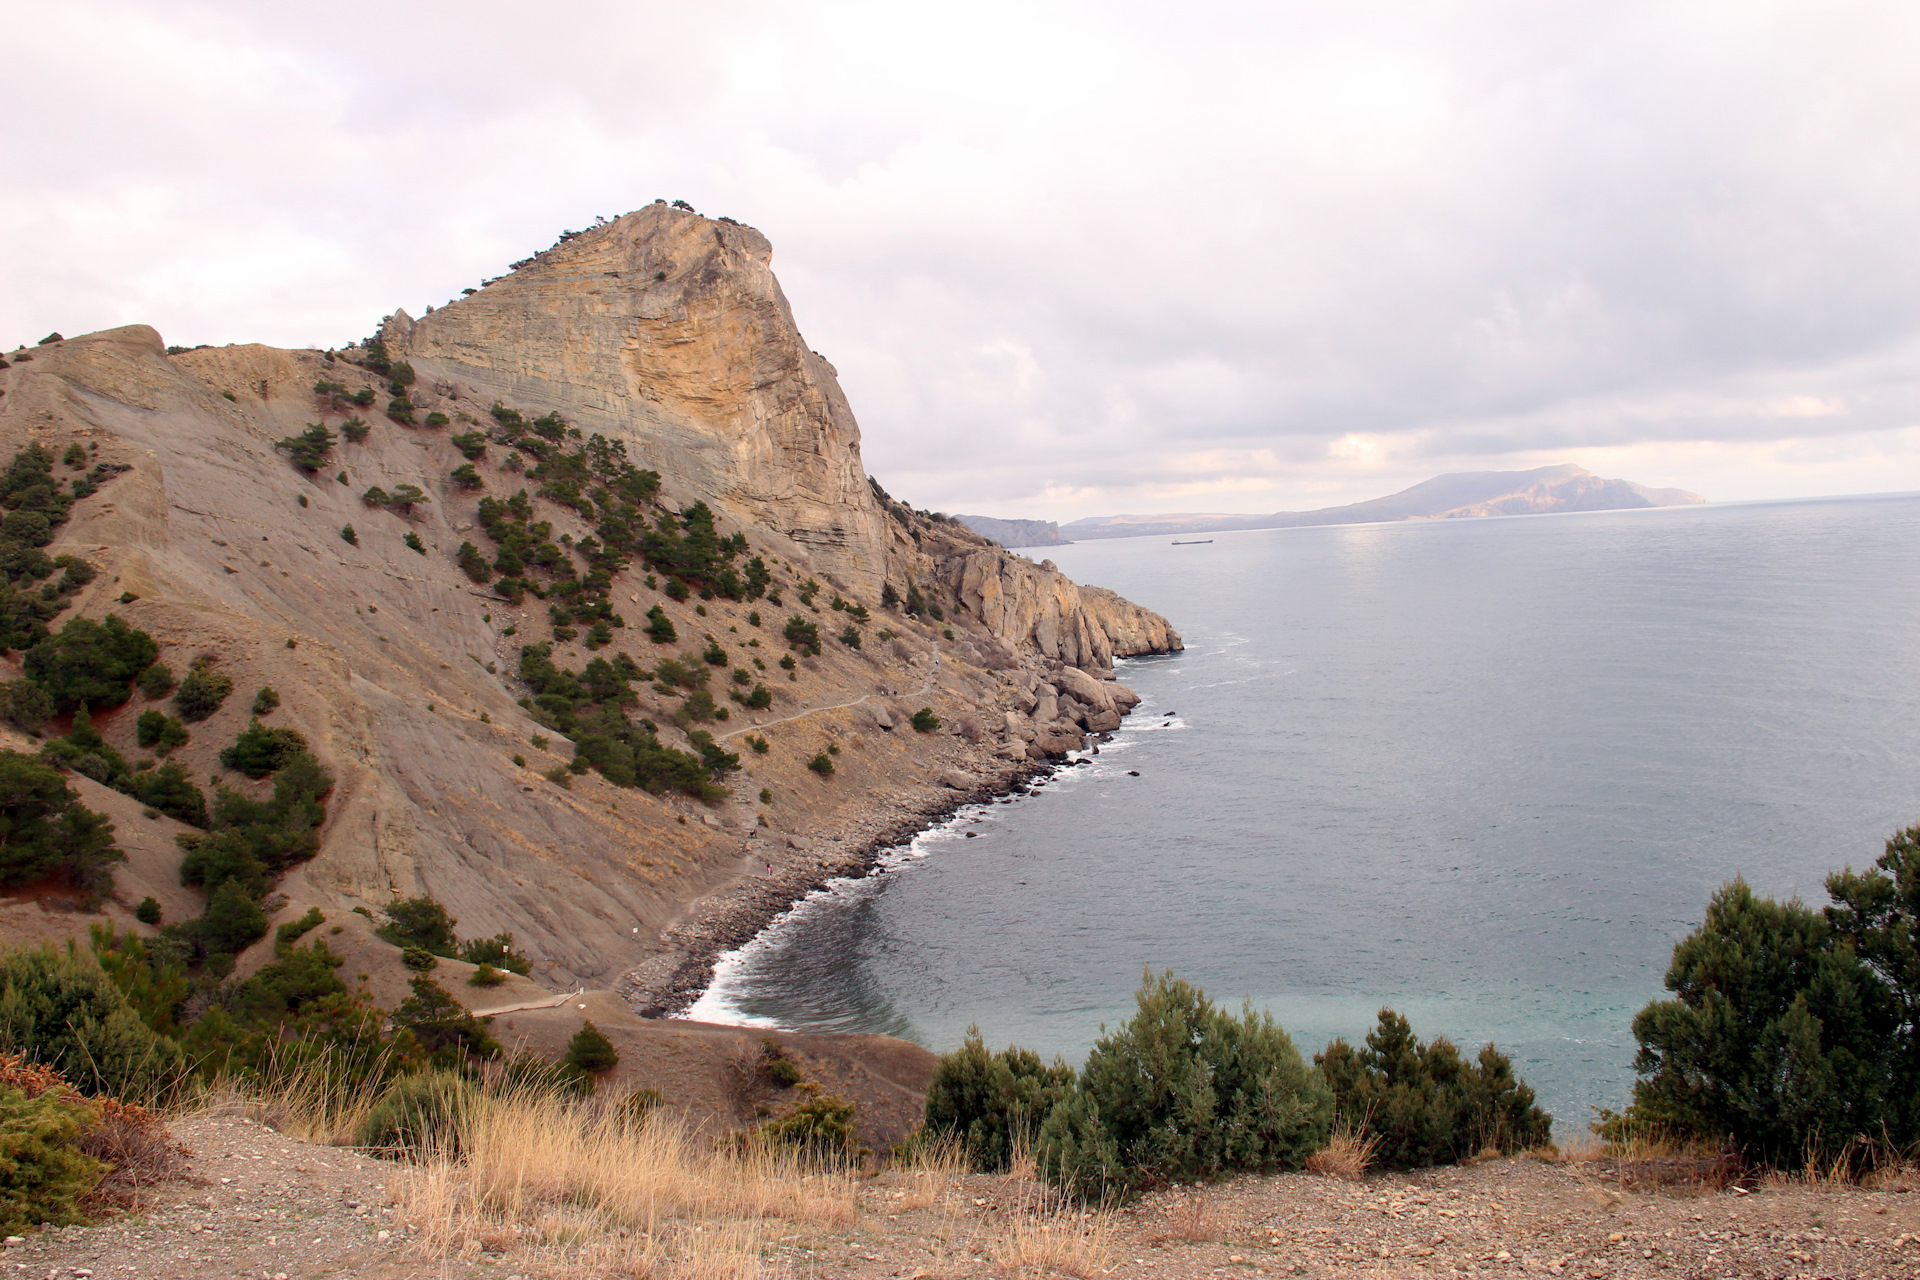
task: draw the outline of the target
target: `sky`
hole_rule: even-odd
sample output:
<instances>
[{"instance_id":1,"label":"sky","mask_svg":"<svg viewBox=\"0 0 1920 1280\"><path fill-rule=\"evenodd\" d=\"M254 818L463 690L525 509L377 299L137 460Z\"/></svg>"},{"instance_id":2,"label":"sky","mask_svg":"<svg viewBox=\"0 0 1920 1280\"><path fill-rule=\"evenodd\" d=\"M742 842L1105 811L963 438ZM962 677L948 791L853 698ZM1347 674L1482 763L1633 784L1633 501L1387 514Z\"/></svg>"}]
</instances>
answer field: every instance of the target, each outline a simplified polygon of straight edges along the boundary
<instances>
[{"instance_id":1,"label":"sky","mask_svg":"<svg viewBox=\"0 0 1920 1280\"><path fill-rule=\"evenodd\" d=\"M0 96L9 138L0 189L0 343L142 322L176 342L342 346L399 306L417 314L579 227L665 197L760 227L807 341L834 362L861 424L867 468L895 495L928 509L1054 520L1128 512L1296 510L1374 497L1443 472L1565 463L1726 500L1920 489L1920 7L1910 3L1512 2L849 4L508 4L0 1L9 54Z\"/></svg>"}]
</instances>

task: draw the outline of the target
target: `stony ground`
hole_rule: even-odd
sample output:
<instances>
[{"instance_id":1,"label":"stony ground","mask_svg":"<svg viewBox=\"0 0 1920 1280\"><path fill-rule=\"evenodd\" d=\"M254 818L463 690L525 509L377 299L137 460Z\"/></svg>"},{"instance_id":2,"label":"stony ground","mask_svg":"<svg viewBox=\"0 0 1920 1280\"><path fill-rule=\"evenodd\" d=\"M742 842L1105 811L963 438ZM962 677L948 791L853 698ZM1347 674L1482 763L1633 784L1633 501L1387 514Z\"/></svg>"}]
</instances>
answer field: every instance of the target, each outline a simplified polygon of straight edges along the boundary
<instances>
[{"instance_id":1,"label":"stony ground","mask_svg":"<svg viewBox=\"0 0 1920 1280\"><path fill-rule=\"evenodd\" d=\"M1397 1277L1539 1274L1587 1278L1920 1277L1920 1180L1893 1181L1876 1190L1789 1184L1761 1185L1749 1193L1626 1192L1597 1166L1519 1159L1348 1182L1310 1175L1244 1179L1211 1188L1179 1188L1151 1196L1099 1223L1045 1211L1032 1185L1020 1179L888 1172L863 1182L852 1222L836 1228L768 1221L760 1225L761 1276L890 1278L1036 1275ZM194 1150L192 1181L160 1189L140 1212L97 1227L42 1231L6 1245L0 1270L31 1277L286 1277L519 1277L616 1274L472 1246L450 1257L427 1256L395 1221L384 1186L396 1166L346 1151L303 1144L241 1117L201 1117L176 1125L176 1136ZM695 1274L667 1261L655 1275Z\"/></svg>"}]
</instances>

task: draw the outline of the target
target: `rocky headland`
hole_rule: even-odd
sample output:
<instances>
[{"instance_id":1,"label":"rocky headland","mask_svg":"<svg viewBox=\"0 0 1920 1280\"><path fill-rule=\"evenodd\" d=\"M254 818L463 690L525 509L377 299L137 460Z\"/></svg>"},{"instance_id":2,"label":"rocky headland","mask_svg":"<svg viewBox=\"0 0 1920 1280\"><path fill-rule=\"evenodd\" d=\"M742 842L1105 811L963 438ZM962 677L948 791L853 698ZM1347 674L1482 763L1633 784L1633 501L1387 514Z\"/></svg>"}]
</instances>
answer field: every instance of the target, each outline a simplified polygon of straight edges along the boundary
<instances>
[{"instance_id":1,"label":"rocky headland","mask_svg":"<svg viewBox=\"0 0 1920 1280\"><path fill-rule=\"evenodd\" d=\"M273 724L297 731L334 776L317 853L276 884L276 923L317 906L333 921L423 893L445 903L467 937L512 932L540 991L613 990L651 1014L679 1007L700 987L715 951L744 939L797 896L971 797L1010 787L1114 727L1138 699L1111 678L1114 658L1179 650L1180 637L1161 616L891 498L861 463L859 429L831 365L801 338L758 230L658 203L563 240L418 320L397 311L369 339L332 350L169 346L151 327L129 326L11 351L0 374L0 449L79 447L119 473L74 510L47 553L80 555L98 571L62 617L117 615L153 636L174 671L209 663L242 691L277 689ZM723 799L623 784L584 764L522 664L537 648L563 674L624 655L643 671L622 710L673 749L737 753ZM604 578L609 497L590 474L618 445L629 476L658 473L639 527L704 505L732 566L762 565L745 590L689 592L636 557ZM170 920L198 915L201 894L180 884L179 824L76 774L85 803L112 816L127 857L104 912L119 929L150 933L133 906L152 895ZM172 755L196 775L262 793L217 759L249 721L246 696L233 696ZM0 940L83 935L88 918L22 894L0 903ZM502 568L483 503L522 493L534 560ZM133 758L139 699L94 722L108 743ZM711 706L652 670L666 658L707 671ZM332 436L318 465L298 466L286 445L318 423ZM243 976L270 956L264 941L239 958ZM600 593L587 607L568 580Z\"/></svg>"}]
</instances>

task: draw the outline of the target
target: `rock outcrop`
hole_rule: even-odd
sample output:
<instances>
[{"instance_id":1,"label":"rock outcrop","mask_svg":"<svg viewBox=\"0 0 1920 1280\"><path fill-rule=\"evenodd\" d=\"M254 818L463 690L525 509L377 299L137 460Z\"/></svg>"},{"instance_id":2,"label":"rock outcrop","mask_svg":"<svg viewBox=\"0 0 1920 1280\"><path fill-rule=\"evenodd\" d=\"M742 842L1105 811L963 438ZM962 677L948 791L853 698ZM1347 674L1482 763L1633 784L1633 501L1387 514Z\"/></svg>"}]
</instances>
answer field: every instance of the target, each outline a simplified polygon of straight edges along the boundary
<instances>
[{"instance_id":1,"label":"rock outcrop","mask_svg":"<svg viewBox=\"0 0 1920 1280\"><path fill-rule=\"evenodd\" d=\"M671 931L732 901L763 917L903 820L954 803L949 777L1003 777L1017 756L1066 750L1114 723L1130 697L1110 680L1113 657L1177 649L1180 639L1159 616L892 501L864 474L857 427L830 365L801 339L757 231L656 205L566 240L477 292L417 320L396 313L382 328L389 356L412 364L414 415L377 413L391 391L364 344L333 352L242 346L170 351L155 330L137 325L52 343L0 364L0 462L31 442L123 469L76 506L47 553L81 555L99 570L62 617L118 615L154 636L175 673L204 658L230 677L236 693L173 755L196 776L254 795L271 786L222 769L217 756L246 727L254 689L278 690L272 725L297 730L335 776L317 856L280 881L289 910L381 908L396 897L430 892L458 916L463 937L510 931L550 985L609 984L647 967L685 975ZM693 599L637 564L612 575L610 631L595 639L552 599L496 591L478 500L524 490L558 557L584 557L598 530L590 504L556 501L489 414L495 403L623 444L635 464L660 472L665 510L701 501L769 572L766 597ZM727 656L705 731L742 760L723 803L617 785L585 768L519 677L524 647L537 643L566 671L621 653L643 666L711 644ZM696 749L678 689L640 680L630 714L654 721L666 746ZM280 446L318 420L333 433L324 465L303 472ZM131 713L98 718L99 732L132 760L138 698ZM173 856L171 820L144 817L157 860ZM1009 708L1043 685L1054 713L1042 722ZM819 653L782 637L788 616L817 627ZM424 496L400 510L361 495L408 485ZM831 784L806 767L828 744L839 748ZM655 609L679 639L655 644L642 630ZM942 721L935 734L905 727L922 706ZM117 927L145 930L119 900L108 908Z\"/></svg>"}]
</instances>

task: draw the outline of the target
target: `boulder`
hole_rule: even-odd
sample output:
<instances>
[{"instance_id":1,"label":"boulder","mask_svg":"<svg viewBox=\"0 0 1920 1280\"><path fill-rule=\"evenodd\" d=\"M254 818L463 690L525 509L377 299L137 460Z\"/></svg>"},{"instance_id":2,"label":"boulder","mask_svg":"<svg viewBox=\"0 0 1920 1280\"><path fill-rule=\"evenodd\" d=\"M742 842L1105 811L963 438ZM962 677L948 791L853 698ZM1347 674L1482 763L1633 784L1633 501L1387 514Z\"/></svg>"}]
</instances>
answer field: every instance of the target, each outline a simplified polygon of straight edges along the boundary
<instances>
[{"instance_id":1,"label":"boulder","mask_svg":"<svg viewBox=\"0 0 1920 1280\"><path fill-rule=\"evenodd\" d=\"M1043 686L1039 698L1030 713L1034 721L1042 724L1052 722L1060 717L1060 709L1058 696L1050 686Z\"/></svg>"},{"instance_id":2,"label":"boulder","mask_svg":"<svg viewBox=\"0 0 1920 1280\"><path fill-rule=\"evenodd\" d=\"M975 789L978 783L974 775L957 769L949 769L938 774L938 781L943 785L956 791L969 792Z\"/></svg>"},{"instance_id":3,"label":"boulder","mask_svg":"<svg viewBox=\"0 0 1920 1280\"><path fill-rule=\"evenodd\" d=\"M1100 681L1076 667L1064 666L1053 677L1053 682L1062 694L1069 695L1097 710L1110 710L1114 708L1114 701L1110 682Z\"/></svg>"},{"instance_id":4,"label":"boulder","mask_svg":"<svg viewBox=\"0 0 1920 1280\"><path fill-rule=\"evenodd\" d=\"M1113 732L1121 726L1121 715L1116 711L1094 711L1085 720L1085 726L1090 732L1099 733Z\"/></svg>"}]
</instances>

